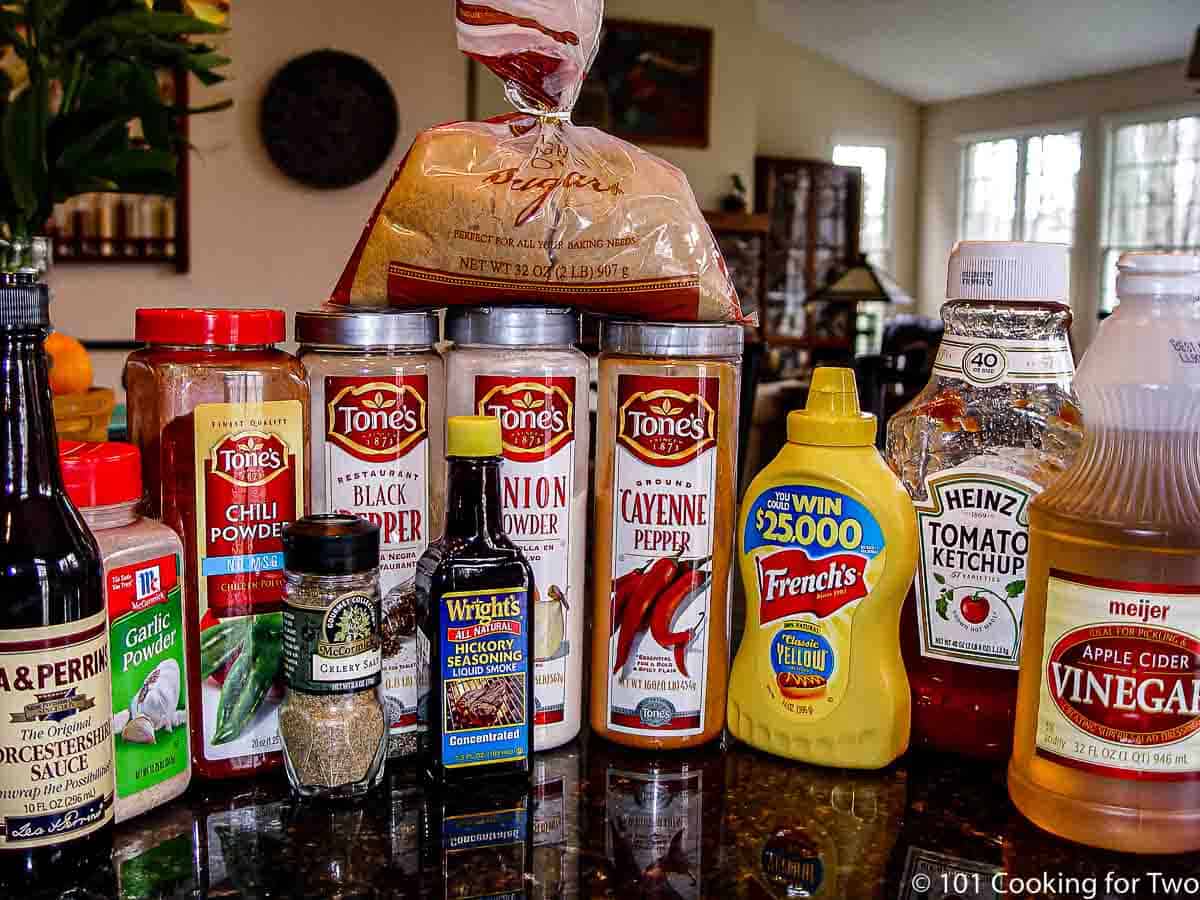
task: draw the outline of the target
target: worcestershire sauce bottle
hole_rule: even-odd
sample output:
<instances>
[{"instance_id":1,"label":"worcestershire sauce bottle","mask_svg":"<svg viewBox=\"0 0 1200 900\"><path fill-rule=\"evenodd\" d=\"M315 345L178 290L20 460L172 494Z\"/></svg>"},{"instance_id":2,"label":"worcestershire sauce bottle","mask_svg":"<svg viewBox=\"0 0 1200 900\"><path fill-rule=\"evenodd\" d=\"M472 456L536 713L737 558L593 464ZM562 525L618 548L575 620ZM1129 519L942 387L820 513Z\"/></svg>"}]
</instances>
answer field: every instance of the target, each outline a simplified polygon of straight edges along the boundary
<instances>
[{"instance_id":1,"label":"worcestershire sauce bottle","mask_svg":"<svg viewBox=\"0 0 1200 900\"><path fill-rule=\"evenodd\" d=\"M95 540L66 494L61 475L44 340L49 329L48 288L26 273L0 273L0 682L0 858L0 896L19 896L21 890L59 886L83 878L111 856L114 789L109 651L100 554Z\"/></svg>"},{"instance_id":2,"label":"worcestershire sauce bottle","mask_svg":"<svg viewBox=\"0 0 1200 900\"><path fill-rule=\"evenodd\" d=\"M531 777L533 701L532 615L533 576L526 558L501 530L500 473L502 447L499 420L492 417L458 416L447 419L448 497L444 537L430 545L419 562L415 576L420 627L429 647L430 673L427 708L429 743L428 775L436 784L451 785L482 777L508 776Z\"/></svg>"}]
</instances>

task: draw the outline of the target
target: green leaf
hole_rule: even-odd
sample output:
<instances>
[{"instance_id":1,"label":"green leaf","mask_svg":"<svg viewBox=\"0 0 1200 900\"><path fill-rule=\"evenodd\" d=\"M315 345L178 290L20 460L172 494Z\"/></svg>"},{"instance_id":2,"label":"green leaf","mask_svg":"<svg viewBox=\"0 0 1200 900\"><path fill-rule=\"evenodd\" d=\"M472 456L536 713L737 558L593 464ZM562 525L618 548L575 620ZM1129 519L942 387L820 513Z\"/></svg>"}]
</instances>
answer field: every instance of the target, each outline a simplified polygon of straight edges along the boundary
<instances>
[{"instance_id":1,"label":"green leaf","mask_svg":"<svg viewBox=\"0 0 1200 900\"><path fill-rule=\"evenodd\" d=\"M948 622L948 607L953 595L950 591L943 591L938 594L935 602L938 615Z\"/></svg>"},{"instance_id":2,"label":"green leaf","mask_svg":"<svg viewBox=\"0 0 1200 900\"><path fill-rule=\"evenodd\" d=\"M76 169L102 148L105 156L128 146L128 112L118 112L114 115L105 111L91 110L60 117L52 126L49 138L51 154L57 167L64 169Z\"/></svg>"},{"instance_id":3,"label":"green leaf","mask_svg":"<svg viewBox=\"0 0 1200 900\"><path fill-rule=\"evenodd\" d=\"M1006 585L1005 590L1006 594L1009 599L1014 599L1023 595L1026 585L1025 580L1016 580Z\"/></svg>"},{"instance_id":4,"label":"green leaf","mask_svg":"<svg viewBox=\"0 0 1200 900\"><path fill-rule=\"evenodd\" d=\"M937 583L941 585L945 585L946 581L944 577L940 574L934 573L933 577Z\"/></svg>"},{"instance_id":5,"label":"green leaf","mask_svg":"<svg viewBox=\"0 0 1200 900\"><path fill-rule=\"evenodd\" d=\"M225 27L213 24L189 15L142 9L108 16L92 23L81 30L75 40L76 45L103 37L138 38L148 35L171 38L194 34L219 34L228 31Z\"/></svg>"},{"instance_id":6,"label":"green leaf","mask_svg":"<svg viewBox=\"0 0 1200 900\"><path fill-rule=\"evenodd\" d=\"M34 81L7 106L0 131L2 143L3 169L8 178L17 210L28 223L36 218L41 199L45 196L48 177L45 153L45 123L47 112L44 82Z\"/></svg>"},{"instance_id":7,"label":"green leaf","mask_svg":"<svg viewBox=\"0 0 1200 900\"><path fill-rule=\"evenodd\" d=\"M256 628L249 647L240 654L230 670L219 697L214 744L223 744L238 737L253 718L280 672L282 648L282 635L260 638L257 627L261 619L277 616L282 629L282 613L258 617L255 623ZM267 633L271 634L273 621L265 626Z\"/></svg>"}]
</instances>

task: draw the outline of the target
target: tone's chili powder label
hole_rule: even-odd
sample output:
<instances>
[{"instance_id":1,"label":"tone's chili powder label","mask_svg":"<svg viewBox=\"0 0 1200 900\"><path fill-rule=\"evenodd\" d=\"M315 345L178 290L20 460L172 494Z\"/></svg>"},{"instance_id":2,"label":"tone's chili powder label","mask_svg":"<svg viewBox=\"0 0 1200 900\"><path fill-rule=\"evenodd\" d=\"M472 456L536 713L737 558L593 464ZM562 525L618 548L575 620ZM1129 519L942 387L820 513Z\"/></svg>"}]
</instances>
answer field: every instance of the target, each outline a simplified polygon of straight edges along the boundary
<instances>
[{"instance_id":1,"label":"tone's chili powder label","mask_svg":"<svg viewBox=\"0 0 1200 900\"><path fill-rule=\"evenodd\" d=\"M1139 781L1185 781L1200 777L1200 586L1128 582L1097 578L1051 569L1048 586L1036 744L1036 754L1068 767L1109 777Z\"/></svg>"},{"instance_id":2,"label":"tone's chili powder label","mask_svg":"<svg viewBox=\"0 0 1200 900\"><path fill-rule=\"evenodd\" d=\"M532 662L525 654L525 639L530 625L529 596L524 587L482 591L446 592L440 600L439 625L445 650L440 659L442 682L441 710L430 714L443 715L442 760L446 768L459 768L524 760L530 743L532 697L526 696L527 673Z\"/></svg>"},{"instance_id":3,"label":"tone's chili powder label","mask_svg":"<svg viewBox=\"0 0 1200 900\"><path fill-rule=\"evenodd\" d=\"M532 568L536 587L534 625L536 725L550 725L564 720L568 683L567 659L571 649L567 635L567 613L580 587L569 582L574 541L582 541L584 536L571 534L571 502L574 495L576 378L570 377L531 377L483 375L475 377L475 403L477 414L497 417L501 424L504 460L502 471L503 532L523 551Z\"/></svg>"},{"instance_id":4,"label":"tone's chili powder label","mask_svg":"<svg viewBox=\"0 0 1200 900\"><path fill-rule=\"evenodd\" d=\"M283 526L301 516L304 502L303 409L300 400L202 404L194 409L198 607L201 614L201 663L220 663L202 683L200 700L203 724L203 749L206 760L228 759L280 750L277 707L282 691Z\"/></svg>"},{"instance_id":5,"label":"tone's chili powder label","mask_svg":"<svg viewBox=\"0 0 1200 900\"><path fill-rule=\"evenodd\" d=\"M429 388L427 375L328 376L325 380L325 496L330 511L359 516L379 526L381 534L380 587L382 595L413 576L416 564L429 542L429 449L427 412Z\"/></svg>"},{"instance_id":6,"label":"tone's chili powder label","mask_svg":"<svg viewBox=\"0 0 1200 900\"><path fill-rule=\"evenodd\" d=\"M721 421L719 377L624 375L618 376L616 442L613 475L612 568L614 583L612 621L608 667L609 691L608 727L631 734L695 735L703 731L709 647L705 638L710 612L715 494L717 486L717 436Z\"/></svg>"},{"instance_id":7,"label":"tone's chili powder label","mask_svg":"<svg viewBox=\"0 0 1200 900\"><path fill-rule=\"evenodd\" d=\"M0 631L0 719L6 726L6 753L0 756L0 850L19 850L51 846L88 835L113 820L114 768L110 746L112 727L109 642L106 613L101 613L66 625Z\"/></svg>"}]
</instances>

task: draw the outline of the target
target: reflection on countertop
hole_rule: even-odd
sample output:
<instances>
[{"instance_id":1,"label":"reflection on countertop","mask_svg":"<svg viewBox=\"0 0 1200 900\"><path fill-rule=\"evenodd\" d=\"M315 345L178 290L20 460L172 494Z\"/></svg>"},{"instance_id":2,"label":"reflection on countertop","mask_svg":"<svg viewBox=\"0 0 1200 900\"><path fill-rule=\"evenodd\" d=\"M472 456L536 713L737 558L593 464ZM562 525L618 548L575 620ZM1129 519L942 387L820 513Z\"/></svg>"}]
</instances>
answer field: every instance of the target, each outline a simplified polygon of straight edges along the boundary
<instances>
[{"instance_id":1,"label":"reflection on countertop","mask_svg":"<svg viewBox=\"0 0 1200 900\"><path fill-rule=\"evenodd\" d=\"M823 769L788 763L741 747L659 756L631 752L595 739L540 756L533 789L490 788L439 796L400 776L358 808L301 804L291 798L282 779L195 786L178 802L118 828L113 871L92 874L80 888L62 895L73 900L183 898L497 898L638 897L680 900L711 898L1071 898L1188 897L1200 891L1200 856L1139 858L1083 848L1051 837L1023 821L1007 800L1002 770L943 758L912 757L879 774Z\"/></svg>"}]
</instances>

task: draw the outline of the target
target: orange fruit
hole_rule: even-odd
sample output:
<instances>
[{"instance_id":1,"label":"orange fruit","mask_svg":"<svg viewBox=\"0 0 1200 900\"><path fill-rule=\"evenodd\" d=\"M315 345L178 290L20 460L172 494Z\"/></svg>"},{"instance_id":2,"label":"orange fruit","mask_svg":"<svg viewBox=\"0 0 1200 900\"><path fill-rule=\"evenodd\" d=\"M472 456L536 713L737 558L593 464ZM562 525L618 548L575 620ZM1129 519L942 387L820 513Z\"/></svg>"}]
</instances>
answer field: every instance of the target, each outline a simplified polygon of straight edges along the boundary
<instances>
[{"instance_id":1,"label":"orange fruit","mask_svg":"<svg viewBox=\"0 0 1200 900\"><path fill-rule=\"evenodd\" d=\"M55 395L82 393L88 391L91 387L93 375L92 363L86 349L77 339L56 331L50 334L44 344L50 360L50 383L52 391Z\"/></svg>"}]
</instances>

